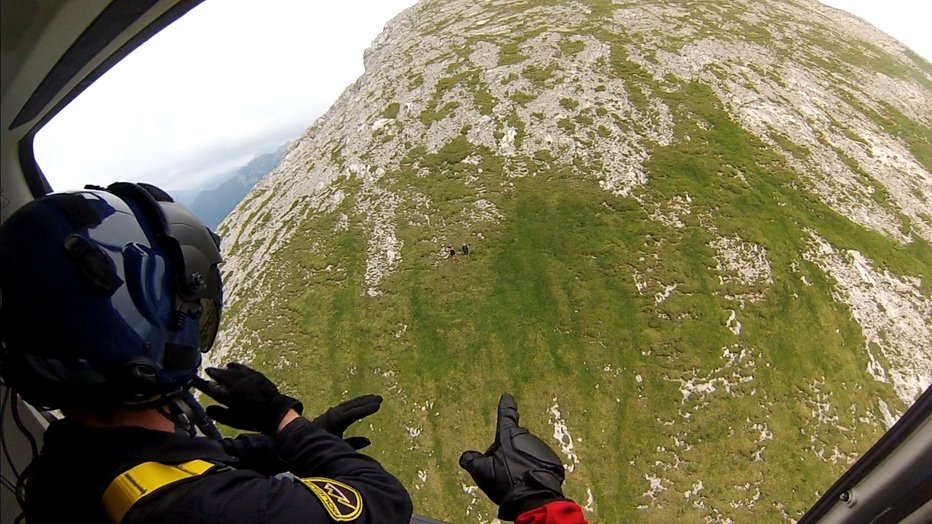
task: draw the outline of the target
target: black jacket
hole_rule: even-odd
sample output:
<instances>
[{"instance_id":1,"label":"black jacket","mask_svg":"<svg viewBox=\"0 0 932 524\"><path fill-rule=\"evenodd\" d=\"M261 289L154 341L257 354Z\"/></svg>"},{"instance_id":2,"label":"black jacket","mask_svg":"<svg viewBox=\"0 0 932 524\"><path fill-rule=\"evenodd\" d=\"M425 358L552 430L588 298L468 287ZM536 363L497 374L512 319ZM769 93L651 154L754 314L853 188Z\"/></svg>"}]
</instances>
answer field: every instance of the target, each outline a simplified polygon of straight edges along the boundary
<instances>
[{"instance_id":1,"label":"black jacket","mask_svg":"<svg viewBox=\"0 0 932 524\"><path fill-rule=\"evenodd\" d=\"M199 458L223 466L210 472L161 489L139 500L125 516L123 524L152 523L192 524L197 523L322 523L333 522L322 501L306 486L293 478L271 475L285 467L297 477L321 477L338 481L357 490L362 498L362 512L352 523L408 523L412 513L410 497L398 480L384 470L377 461L357 452L341 439L313 426L304 418L291 423L276 438L255 436L227 443L226 449L236 452L240 457L230 455L219 442L133 427L90 429L66 420L54 422L47 431L42 452L34 464L26 489L27 524L71 522L102 524L109 522L101 502L103 493L114 478L140 463L152 461L173 465Z\"/></svg>"}]
</instances>

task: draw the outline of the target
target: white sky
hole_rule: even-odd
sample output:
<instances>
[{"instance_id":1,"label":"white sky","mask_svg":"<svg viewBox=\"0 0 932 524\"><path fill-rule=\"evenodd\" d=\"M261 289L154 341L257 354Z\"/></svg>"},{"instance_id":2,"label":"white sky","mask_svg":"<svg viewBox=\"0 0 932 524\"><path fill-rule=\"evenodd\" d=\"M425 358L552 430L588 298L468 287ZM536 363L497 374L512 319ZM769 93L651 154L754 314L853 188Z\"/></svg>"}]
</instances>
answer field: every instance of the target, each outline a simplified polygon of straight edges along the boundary
<instances>
[{"instance_id":1,"label":"white sky","mask_svg":"<svg viewBox=\"0 0 932 524\"><path fill-rule=\"evenodd\" d=\"M895 38L928 61L932 62L932 13L932 1L928 0L819 0L824 4L847 11L867 21L882 31Z\"/></svg>"},{"instance_id":2,"label":"white sky","mask_svg":"<svg viewBox=\"0 0 932 524\"><path fill-rule=\"evenodd\" d=\"M116 180L152 182L166 189L190 188L208 177L247 163L255 154L268 151L300 134L337 99L340 93L363 73L363 53L390 19L417 0L207 0L145 43L108 72L71 103L35 137L36 160L56 190L76 189L88 183L105 185Z\"/></svg>"},{"instance_id":3,"label":"white sky","mask_svg":"<svg viewBox=\"0 0 932 524\"><path fill-rule=\"evenodd\" d=\"M155 36L107 73L57 116L35 137L36 158L55 190L76 189L88 183L105 185L116 180L152 182L168 190L193 188L211 176L244 164L253 157L299 135L336 100L340 93L363 73L363 52L381 31L387 21L417 0L346 0L330 1L300 0L208 0ZM932 62L932 0L823 0L827 4L859 15Z\"/></svg>"}]
</instances>

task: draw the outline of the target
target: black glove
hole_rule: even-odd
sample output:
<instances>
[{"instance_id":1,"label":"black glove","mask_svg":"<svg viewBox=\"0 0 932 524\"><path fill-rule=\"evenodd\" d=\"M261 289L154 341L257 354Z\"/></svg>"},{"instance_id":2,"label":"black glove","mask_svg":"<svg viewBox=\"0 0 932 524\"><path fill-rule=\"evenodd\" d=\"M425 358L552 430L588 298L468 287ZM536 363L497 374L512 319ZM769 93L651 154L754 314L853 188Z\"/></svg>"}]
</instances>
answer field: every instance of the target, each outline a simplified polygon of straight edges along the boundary
<instances>
[{"instance_id":1,"label":"black glove","mask_svg":"<svg viewBox=\"0 0 932 524\"><path fill-rule=\"evenodd\" d=\"M324 413L310 422L315 425L338 437L343 438L344 433L350 425L378 411L383 400L382 396L374 395L364 395L341 403L329 409ZM344 440L357 450L370 446L371 441L365 437L349 437Z\"/></svg>"},{"instance_id":2,"label":"black glove","mask_svg":"<svg viewBox=\"0 0 932 524\"><path fill-rule=\"evenodd\" d=\"M503 394L499 403L495 441L484 454L474 451L466 451L460 456L459 465L470 474L478 486L499 508L498 519L514 521L520 514L553 501L565 500L561 486L565 477L564 468L559 458L544 442L519 425L519 416L515 401L511 395Z\"/></svg>"},{"instance_id":3,"label":"black glove","mask_svg":"<svg viewBox=\"0 0 932 524\"><path fill-rule=\"evenodd\" d=\"M239 363L229 363L225 368L206 368L205 373L215 381L196 380L194 386L218 402L228 407L210 406L205 409L211 419L235 428L264 433L273 436L277 434L278 425L290 409L294 409L300 414L303 410L302 402L280 393L275 385L261 373Z\"/></svg>"}]
</instances>

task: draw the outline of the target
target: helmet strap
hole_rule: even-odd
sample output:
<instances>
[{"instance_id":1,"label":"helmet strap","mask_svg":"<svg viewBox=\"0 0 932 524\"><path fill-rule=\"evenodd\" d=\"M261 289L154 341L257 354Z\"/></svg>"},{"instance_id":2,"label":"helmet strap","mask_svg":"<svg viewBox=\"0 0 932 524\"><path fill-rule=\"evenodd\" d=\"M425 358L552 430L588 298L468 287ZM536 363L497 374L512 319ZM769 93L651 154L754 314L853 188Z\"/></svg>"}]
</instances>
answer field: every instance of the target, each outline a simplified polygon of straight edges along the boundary
<instances>
[{"instance_id":1,"label":"helmet strap","mask_svg":"<svg viewBox=\"0 0 932 524\"><path fill-rule=\"evenodd\" d=\"M165 405L168 412L164 414L175 423L176 427L187 432L192 438L197 436L197 429L205 436L215 440L221 440L222 436L208 416L203 408L190 391L186 391L178 395L171 397Z\"/></svg>"},{"instance_id":2,"label":"helmet strap","mask_svg":"<svg viewBox=\"0 0 932 524\"><path fill-rule=\"evenodd\" d=\"M161 414L173 422L177 430L185 431L192 439L196 434L193 423L179 404L177 397L173 397L163 404L156 408Z\"/></svg>"}]
</instances>

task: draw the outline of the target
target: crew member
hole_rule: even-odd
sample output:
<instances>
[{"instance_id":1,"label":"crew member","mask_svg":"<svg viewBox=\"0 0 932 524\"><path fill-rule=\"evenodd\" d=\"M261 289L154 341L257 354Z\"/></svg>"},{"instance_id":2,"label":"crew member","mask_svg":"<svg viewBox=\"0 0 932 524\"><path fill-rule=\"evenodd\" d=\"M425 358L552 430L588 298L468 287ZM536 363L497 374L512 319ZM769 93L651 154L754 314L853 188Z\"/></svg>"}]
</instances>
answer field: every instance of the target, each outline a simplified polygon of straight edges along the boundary
<instances>
[{"instance_id":1,"label":"crew member","mask_svg":"<svg viewBox=\"0 0 932 524\"><path fill-rule=\"evenodd\" d=\"M408 523L412 512L411 499L399 481L374 460L356 451L369 442L360 437L343 440L343 433L353 422L378 411L382 398L372 395L350 400L311 420L302 417L302 403L279 392L275 385L258 372L237 364L205 370L211 381L196 378L202 354L211 348L220 322L221 298L219 239L183 207L154 186L119 183L108 187L48 195L23 206L0 229L0 349L0 375L23 399L43 409L59 408L65 417L50 424L41 453L26 471L25 512L29 524L68 522L105 523L236 523L317 522ZM222 442L189 392L194 384L222 404L207 410L218 422L260 433ZM191 420L219 439L192 436Z\"/></svg>"}]
</instances>

